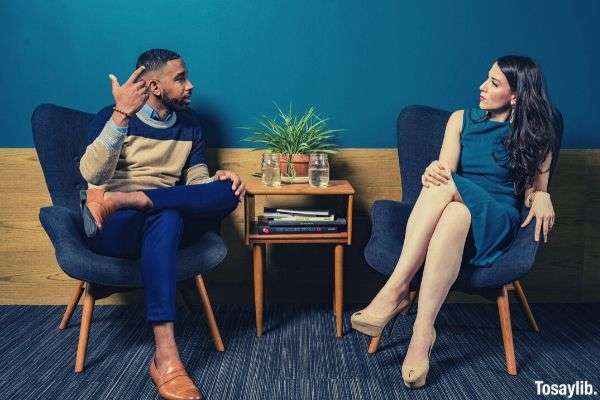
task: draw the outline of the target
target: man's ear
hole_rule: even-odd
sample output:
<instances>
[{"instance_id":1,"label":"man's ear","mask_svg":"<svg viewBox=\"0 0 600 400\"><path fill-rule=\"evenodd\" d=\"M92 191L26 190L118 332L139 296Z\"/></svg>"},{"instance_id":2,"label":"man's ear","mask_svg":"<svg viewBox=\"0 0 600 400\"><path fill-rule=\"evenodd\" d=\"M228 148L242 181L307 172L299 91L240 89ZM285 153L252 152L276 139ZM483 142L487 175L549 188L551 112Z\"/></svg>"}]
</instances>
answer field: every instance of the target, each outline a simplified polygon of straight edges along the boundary
<instances>
[{"instance_id":1,"label":"man's ear","mask_svg":"<svg viewBox=\"0 0 600 400\"><path fill-rule=\"evenodd\" d=\"M154 79L152 79L148 81L147 85L149 92L153 94L158 97L160 97L162 89L161 88L158 80Z\"/></svg>"}]
</instances>

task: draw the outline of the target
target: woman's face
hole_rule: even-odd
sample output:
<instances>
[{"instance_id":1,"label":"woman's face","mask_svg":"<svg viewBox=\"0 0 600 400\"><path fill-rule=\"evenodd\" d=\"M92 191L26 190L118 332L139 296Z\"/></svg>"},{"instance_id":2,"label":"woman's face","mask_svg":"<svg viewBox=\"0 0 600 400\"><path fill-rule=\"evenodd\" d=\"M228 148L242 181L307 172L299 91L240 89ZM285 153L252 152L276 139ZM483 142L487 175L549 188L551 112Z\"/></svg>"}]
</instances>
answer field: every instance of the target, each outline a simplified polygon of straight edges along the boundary
<instances>
[{"instance_id":1,"label":"woman's face","mask_svg":"<svg viewBox=\"0 0 600 400\"><path fill-rule=\"evenodd\" d=\"M509 85L507 78L495 62L488 73L488 78L480 85L480 101L479 105L481 109L488 111L501 110L513 104L516 104L516 96L512 91Z\"/></svg>"}]
</instances>

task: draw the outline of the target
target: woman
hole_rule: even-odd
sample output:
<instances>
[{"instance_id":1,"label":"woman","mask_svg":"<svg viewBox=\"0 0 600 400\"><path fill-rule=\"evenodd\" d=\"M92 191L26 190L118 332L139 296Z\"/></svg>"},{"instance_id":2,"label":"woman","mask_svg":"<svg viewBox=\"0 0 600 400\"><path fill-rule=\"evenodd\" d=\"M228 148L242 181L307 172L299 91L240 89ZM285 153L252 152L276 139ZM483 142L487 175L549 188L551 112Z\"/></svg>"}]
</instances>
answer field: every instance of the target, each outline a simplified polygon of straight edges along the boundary
<instances>
[{"instance_id":1,"label":"woman","mask_svg":"<svg viewBox=\"0 0 600 400\"><path fill-rule=\"evenodd\" d=\"M394 271L384 286L366 308L352 315L352 328L368 335L379 336L386 324L409 306L409 283L424 261L424 269L419 293L418 310L410 343L402 367L402 377L407 387L416 388L424 386L429 367L429 356L436 338L434 321L450 288L458 276L466 243L465 261L476 267L489 267L510 246L520 228L536 219L535 240L542 234L545 242L554 224L555 215L547 189L552 153L557 141L555 112L548 98L540 68L529 57L505 56L496 60L480 88L479 108L454 111L448 121L439 157L426 168L421 180L423 187L408 220L402 251ZM521 201L531 209L526 219L520 224Z\"/></svg>"}]
</instances>

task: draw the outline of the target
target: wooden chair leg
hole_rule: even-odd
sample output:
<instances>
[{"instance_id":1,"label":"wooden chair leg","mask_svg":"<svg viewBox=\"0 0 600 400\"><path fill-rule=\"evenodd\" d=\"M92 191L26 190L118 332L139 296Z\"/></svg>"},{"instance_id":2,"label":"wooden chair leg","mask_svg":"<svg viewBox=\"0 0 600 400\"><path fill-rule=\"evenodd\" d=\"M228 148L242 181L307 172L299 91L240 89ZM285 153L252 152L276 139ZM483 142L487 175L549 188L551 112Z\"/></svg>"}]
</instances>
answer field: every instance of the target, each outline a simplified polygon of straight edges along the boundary
<instances>
[{"instance_id":1,"label":"wooden chair leg","mask_svg":"<svg viewBox=\"0 0 600 400\"><path fill-rule=\"evenodd\" d=\"M217 351L222 352L225 350L218 326L213 311L203 279L201 275L197 275L195 279L196 286L198 293L202 303L203 309L215 347Z\"/></svg>"},{"instance_id":2,"label":"wooden chair leg","mask_svg":"<svg viewBox=\"0 0 600 400\"><path fill-rule=\"evenodd\" d=\"M253 244L253 267L254 289L255 314L256 328L256 334L259 338L263 333L263 302L264 290L263 277L264 269L263 262L264 244Z\"/></svg>"},{"instance_id":3,"label":"wooden chair leg","mask_svg":"<svg viewBox=\"0 0 600 400\"><path fill-rule=\"evenodd\" d=\"M529 324L533 331L539 332L539 328L534 317L529 305L522 287L518 280L513 282L514 287L518 298L524 313L526 314Z\"/></svg>"},{"instance_id":4,"label":"wooden chair leg","mask_svg":"<svg viewBox=\"0 0 600 400\"><path fill-rule=\"evenodd\" d=\"M90 292L90 284L86 282L85 287L83 310L81 321L79 340L77 350L75 368L75 372L80 374L84 369L87 347L95 301L94 297Z\"/></svg>"},{"instance_id":5,"label":"wooden chair leg","mask_svg":"<svg viewBox=\"0 0 600 400\"><path fill-rule=\"evenodd\" d=\"M380 343L382 335L371 338L368 349L368 354L372 354L376 352ZM401 313L402 315L406 315L409 313L412 306L417 295L418 290L411 290L409 293L409 305L406 310Z\"/></svg>"},{"instance_id":6,"label":"wooden chair leg","mask_svg":"<svg viewBox=\"0 0 600 400\"><path fill-rule=\"evenodd\" d=\"M75 309L81 297L84 290L84 281L78 281L74 289L61 321L59 325L59 330L63 330L67 327Z\"/></svg>"},{"instance_id":7,"label":"wooden chair leg","mask_svg":"<svg viewBox=\"0 0 600 400\"><path fill-rule=\"evenodd\" d=\"M507 372L511 375L517 375L517 371L515 354L511 323L510 308L509 304L507 287L504 285L501 290L501 294L497 297L497 301L501 330L506 361L506 366Z\"/></svg>"}]
</instances>

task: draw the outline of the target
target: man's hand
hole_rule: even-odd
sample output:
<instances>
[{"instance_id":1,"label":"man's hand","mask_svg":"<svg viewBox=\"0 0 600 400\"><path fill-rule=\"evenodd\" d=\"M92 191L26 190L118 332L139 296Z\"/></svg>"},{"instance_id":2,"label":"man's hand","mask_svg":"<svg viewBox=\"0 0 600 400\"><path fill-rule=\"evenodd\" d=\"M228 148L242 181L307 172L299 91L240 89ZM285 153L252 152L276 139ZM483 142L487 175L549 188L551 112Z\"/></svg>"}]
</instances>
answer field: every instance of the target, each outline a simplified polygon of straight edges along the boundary
<instances>
[{"instance_id":1,"label":"man's hand","mask_svg":"<svg viewBox=\"0 0 600 400\"><path fill-rule=\"evenodd\" d=\"M143 79L137 80L144 71L145 67L141 66L135 70L124 84L120 85L115 75L109 74L112 84L112 92L115 102L115 107L131 116L140 110L147 101L149 94L146 86L146 82Z\"/></svg>"},{"instance_id":2,"label":"man's hand","mask_svg":"<svg viewBox=\"0 0 600 400\"><path fill-rule=\"evenodd\" d=\"M219 170L214 175L215 179L221 181L229 179L233 182L232 189L237 197L241 200L243 200L246 191L245 187L240 178L237 174L231 171L225 170Z\"/></svg>"}]
</instances>

